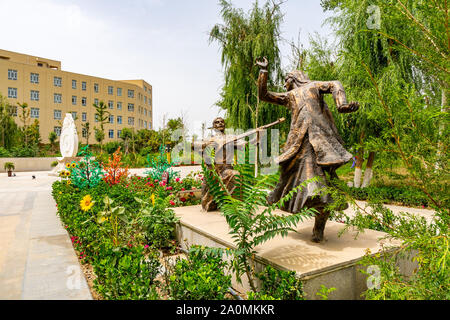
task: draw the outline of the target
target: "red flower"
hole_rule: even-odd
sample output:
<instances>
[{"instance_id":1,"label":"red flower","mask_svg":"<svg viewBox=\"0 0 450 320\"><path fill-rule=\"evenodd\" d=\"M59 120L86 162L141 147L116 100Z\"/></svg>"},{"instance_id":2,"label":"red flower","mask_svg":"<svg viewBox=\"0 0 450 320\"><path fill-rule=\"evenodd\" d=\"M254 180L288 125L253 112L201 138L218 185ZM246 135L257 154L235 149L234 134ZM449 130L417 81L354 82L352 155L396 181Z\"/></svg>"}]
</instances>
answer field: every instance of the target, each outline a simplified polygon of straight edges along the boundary
<instances>
[{"instance_id":1,"label":"red flower","mask_svg":"<svg viewBox=\"0 0 450 320\"><path fill-rule=\"evenodd\" d=\"M176 203L172 200L170 200L170 205L174 206L175 204Z\"/></svg>"},{"instance_id":2,"label":"red flower","mask_svg":"<svg viewBox=\"0 0 450 320\"><path fill-rule=\"evenodd\" d=\"M186 198L185 199L184 197L179 199L183 202L187 201Z\"/></svg>"}]
</instances>

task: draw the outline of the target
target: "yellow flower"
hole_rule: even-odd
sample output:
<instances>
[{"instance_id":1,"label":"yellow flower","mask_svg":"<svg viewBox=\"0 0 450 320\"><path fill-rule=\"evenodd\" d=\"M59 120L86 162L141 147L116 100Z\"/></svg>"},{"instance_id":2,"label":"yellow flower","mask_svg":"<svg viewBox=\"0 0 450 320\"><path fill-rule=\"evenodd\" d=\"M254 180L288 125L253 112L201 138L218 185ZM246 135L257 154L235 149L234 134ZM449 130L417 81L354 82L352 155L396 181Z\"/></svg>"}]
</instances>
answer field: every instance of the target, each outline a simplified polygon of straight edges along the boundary
<instances>
[{"instance_id":1,"label":"yellow flower","mask_svg":"<svg viewBox=\"0 0 450 320\"><path fill-rule=\"evenodd\" d=\"M71 166L71 164L70 163L66 163L66 168L68 168L68 170Z\"/></svg>"},{"instance_id":2,"label":"yellow flower","mask_svg":"<svg viewBox=\"0 0 450 320\"><path fill-rule=\"evenodd\" d=\"M91 209L95 202L93 201L90 195L86 195L80 202L80 206L82 210L87 212L88 211Z\"/></svg>"},{"instance_id":3,"label":"yellow flower","mask_svg":"<svg viewBox=\"0 0 450 320\"><path fill-rule=\"evenodd\" d=\"M68 185L72 184L71 183L71 180L67 180L66 183Z\"/></svg>"},{"instance_id":4,"label":"yellow flower","mask_svg":"<svg viewBox=\"0 0 450 320\"><path fill-rule=\"evenodd\" d=\"M151 196L152 205L156 204L155 203L155 196L153 193Z\"/></svg>"},{"instance_id":5,"label":"yellow flower","mask_svg":"<svg viewBox=\"0 0 450 320\"><path fill-rule=\"evenodd\" d=\"M61 190L59 193L60 194L62 194Z\"/></svg>"},{"instance_id":6,"label":"yellow flower","mask_svg":"<svg viewBox=\"0 0 450 320\"><path fill-rule=\"evenodd\" d=\"M72 163L71 166L72 168L76 168L76 163Z\"/></svg>"}]
</instances>

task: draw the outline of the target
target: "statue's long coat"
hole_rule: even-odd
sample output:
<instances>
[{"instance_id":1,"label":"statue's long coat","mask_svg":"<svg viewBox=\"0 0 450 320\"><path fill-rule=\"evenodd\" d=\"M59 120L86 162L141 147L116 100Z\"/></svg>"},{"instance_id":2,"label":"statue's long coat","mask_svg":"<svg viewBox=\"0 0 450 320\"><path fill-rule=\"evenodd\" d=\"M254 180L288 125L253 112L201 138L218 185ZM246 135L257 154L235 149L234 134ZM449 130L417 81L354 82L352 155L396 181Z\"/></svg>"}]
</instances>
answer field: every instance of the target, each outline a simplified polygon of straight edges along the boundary
<instances>
[{"instance_id":1,"label":"statue's long coat","mask_svg":"<svg viewBox=\"0 0 450 320\"><path fill-rule=\"evenodd\" d=\"M346 103L345 93L339 81L322 82L318 81L312 81L285 93L275 93L267 91L267 71L261 71L259 79L259 92L261 100L286 106L291 112L291 122L290 131L282 154L274 160L281 165L281 175L279 183L269 197L269 202L276 202L304 181L317 176L321 178L319 182L308 184L306 188L299 192L286 204L284 209L290 212L298 212L303 206L321 208L333 201L329 195L323 194L316 196L320 189L330 184L329 177L337 178L335 171L338 167L352 159L352 155L344 148L342 139L339 134L330 111L323 99L323 94L332 93L338 108ZM328 179L324 173L329 173Z\"/></svg>"}]
</instances>

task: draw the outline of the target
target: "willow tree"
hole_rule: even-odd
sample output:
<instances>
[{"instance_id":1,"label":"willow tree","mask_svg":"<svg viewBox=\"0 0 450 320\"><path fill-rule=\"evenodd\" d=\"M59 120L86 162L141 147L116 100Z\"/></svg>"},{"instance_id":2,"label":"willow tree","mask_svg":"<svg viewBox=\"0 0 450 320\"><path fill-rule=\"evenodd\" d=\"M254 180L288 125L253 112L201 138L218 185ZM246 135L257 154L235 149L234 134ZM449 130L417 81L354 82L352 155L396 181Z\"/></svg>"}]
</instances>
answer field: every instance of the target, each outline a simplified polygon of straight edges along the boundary
<instances>
[{"instance_id":1,"label":"willow tree","mask_svg":"<svg viewBox=\"0 0 450 320\"><path fill-rule=\"evenodd\" d=\"M235 128L246 130L260 124L272 122L282 116L286 117L288 113L283 107L258 102L257 83L259 69L255 64L256 59L266 56L269 61L269 74L273 76L269 81L269 85L276 91L275 85L282 81L282 72L278 45L280 40L280 25L284 19L280 7L282 2L267 1L261 8L256 0L249 12L245 13L242 9L233 7L230 1L220 0L221 14L224 23L215 25L210 32L210 42L216 42L220 45L221 55L221 60L224 70L224 84L221 91L221 99L216 104L226 111L227 124Z\"/></svg>"},{"instance_id":2,"label":"willow tree","mask_svg":"<svg viewBox=\"0 0 450 320\"><path fill-rule=\"evenodd\" d=\"M8 103L7 99L0 94L0 146L6 148L4 149L9 149L14 146L18 133L18 128L14 120L12 115L13 107Z\"/></svg>"},{"instance_id":3,"label":"willow tree","mask_svg":"<svg viewBox=\"0 0 450 320\"><path fill-rule=\"evenodd\" d=\"M361 175L365 154L369 156L364 179L362 186L367 186L372 174L372 167L375 156L375 148L372 140L382 138L388 127L387 115L373 88L372 78L379 81L381 90L389 91L392 83L412 85L414 92L426 92L432 100L436 98L436 83L433 79L432 75L422 68L422 64L419 59L402 48L415 46L422 41L423 34L412 28L410 22L398 8L402 6L402 1L390 0L363 0L358 2L350 0L322 0L323 9L334 12L328 22L334 29L338 42L338 58L336 62L336 75L344 84L351 100L360 101L360 111L344 118L340 115L335 115L344 140L353 145L357 151L357 157L354 184L358 188L361 184ZM419 4L425 2L421 0L414 0L407 3L408 7L417 9Z\"/></svg>"}]
</instances>

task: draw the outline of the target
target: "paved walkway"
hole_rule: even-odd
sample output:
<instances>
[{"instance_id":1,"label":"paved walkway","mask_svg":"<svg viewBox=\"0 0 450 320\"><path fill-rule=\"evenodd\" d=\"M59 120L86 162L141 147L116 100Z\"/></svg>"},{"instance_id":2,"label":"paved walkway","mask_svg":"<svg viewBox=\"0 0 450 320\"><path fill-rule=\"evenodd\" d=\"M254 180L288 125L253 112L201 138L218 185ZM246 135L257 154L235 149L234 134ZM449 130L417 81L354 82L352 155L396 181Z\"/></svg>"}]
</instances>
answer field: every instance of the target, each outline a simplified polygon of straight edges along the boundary
<instances>
[{"instance_id":1,"label":"paved walkway","mask_svg":"<svg viewBox=\"0 0 450 320\"><path fill-rule=\"evenodd\" d=\"M59 299L63 300L78 299L92 299L91 295L74 251L69 237L56 214L55 203L51 195L51 185L57 178L48 176L48 172L27 173L16 173L16 177L8 178L5 173L0 173L0 299L43 299L48 300ZM32 180L33 173L37 179Z\"/></svg>"}]
</instances>

